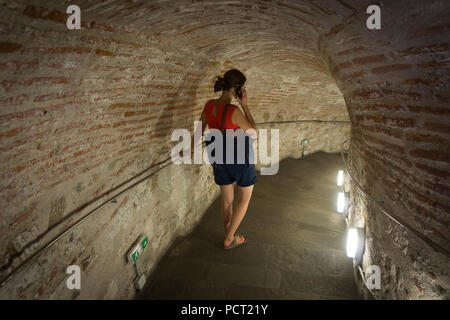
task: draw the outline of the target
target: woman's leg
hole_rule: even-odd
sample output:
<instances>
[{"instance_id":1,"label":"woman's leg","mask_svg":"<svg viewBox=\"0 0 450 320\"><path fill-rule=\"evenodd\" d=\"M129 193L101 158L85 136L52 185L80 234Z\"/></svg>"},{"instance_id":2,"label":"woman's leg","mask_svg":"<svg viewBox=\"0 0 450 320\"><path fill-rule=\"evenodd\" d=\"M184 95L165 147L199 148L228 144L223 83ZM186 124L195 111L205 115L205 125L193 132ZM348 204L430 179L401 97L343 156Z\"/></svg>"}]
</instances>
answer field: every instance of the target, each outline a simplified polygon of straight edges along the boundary
<instances>
[{"instance_id":1,"label":"woman's leg","mask_svg":"<svg viewBox=\"0 0 450 320\"><path fill-rule=\"evenodd\" d=\"M249 201L250 201L254 185L246 187L240 187L238 184L238 198L237 203L231 218L231 222L224 241L224 245L226 246L230 245L234 238L234 235L237 229L244 217L248 207ZM243 242L245 239L241 237L235 240L238 244Z\"/></svg>"},{"instance_id":2,"label":"woman's leg","mask_svg":"<svg viewBox=\"0 0 450 320\"><path fill-rule=\"evenodd\" d=\"M232 183L228 185L224 185L220 186L221 190L221 216L224 224L225 232L226 233L230 221L233 213L234 188Z\"/></svg>"}]
</instances>

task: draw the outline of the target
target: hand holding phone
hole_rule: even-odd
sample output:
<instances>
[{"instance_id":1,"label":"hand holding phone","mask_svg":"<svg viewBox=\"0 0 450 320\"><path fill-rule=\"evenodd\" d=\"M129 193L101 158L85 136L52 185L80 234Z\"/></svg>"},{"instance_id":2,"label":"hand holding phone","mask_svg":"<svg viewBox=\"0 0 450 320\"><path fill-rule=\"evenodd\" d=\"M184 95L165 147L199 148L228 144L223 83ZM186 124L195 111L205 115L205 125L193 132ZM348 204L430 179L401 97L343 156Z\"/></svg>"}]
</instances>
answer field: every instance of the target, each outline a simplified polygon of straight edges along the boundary
<instances>
[{"instance_id":1,"label":"hand holding phone","mask_svg":"<svg viewBox=\"0 0 450 320\"><path fill-rule=\"evenodd\" d=\"M237 85L235 90L236 96L240 99L242 99L242 87L239 85Z\"/></svg>"},{"instance_id":2,"label":"hand holding phone","mask_svg":"<svg viewBox=\"0 0 450 320\"><path fill-rule=\"evenodd\" d=\"M242 87L238 85L236 88L235 92L236 94L236 98L241 105L242 106L247 106L247 96L245 88L242 88Z\"/></svg>"}]
</instances>

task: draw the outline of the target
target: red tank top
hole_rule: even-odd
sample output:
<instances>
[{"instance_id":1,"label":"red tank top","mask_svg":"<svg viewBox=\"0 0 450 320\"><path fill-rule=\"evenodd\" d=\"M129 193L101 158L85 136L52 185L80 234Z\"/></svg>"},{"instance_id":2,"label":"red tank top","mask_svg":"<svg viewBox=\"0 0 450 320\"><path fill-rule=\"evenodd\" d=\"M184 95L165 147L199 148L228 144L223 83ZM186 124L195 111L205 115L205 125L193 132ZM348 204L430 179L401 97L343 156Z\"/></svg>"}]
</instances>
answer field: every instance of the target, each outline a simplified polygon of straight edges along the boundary
<instances>
[{"instance_id":1,"label":"red tank top","mask_svg":"<svg viewBox=\"0 0 450 320\"><path fill-rule=\"evenodd\" d=\"M215 104L213 100L209 100L206 104L204 108L208 126L211 130L213 128L221 130L222 120L225 104L219 105ZM224 123L224 129L238 129L239 127L232 122L232 115L234 111L237 106L230 103L226 112ZM216 106L217 117L214 117L214 107Z\"/></svg>"}]
</instances>

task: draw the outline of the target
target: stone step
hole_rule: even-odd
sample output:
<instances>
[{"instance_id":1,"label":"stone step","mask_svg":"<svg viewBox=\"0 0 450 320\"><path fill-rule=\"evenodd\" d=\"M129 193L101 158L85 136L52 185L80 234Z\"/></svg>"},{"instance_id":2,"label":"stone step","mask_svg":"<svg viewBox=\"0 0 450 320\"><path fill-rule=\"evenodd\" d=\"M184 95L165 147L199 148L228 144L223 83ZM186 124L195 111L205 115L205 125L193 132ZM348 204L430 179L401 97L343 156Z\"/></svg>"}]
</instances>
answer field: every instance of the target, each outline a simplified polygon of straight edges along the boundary
<instances>
[{"instance_id":1,"label":"stone step","mask_svg":"<svg viewBox=\"0 0 450 320\"><path fill-rule=\"evenodd\" d=\"M254 189L253 195L246 214L237 231L247 237L247 242L244 246L230 250L223 250L224 232L220 211L220 195L210 206L195 229L189 235L177 238L148 280L148 286L142 296L147 299L352 299L359 299L355 284L352 259L347 258L345 251L346 224L342 216L335 211L337 190L336 183L337 170L342 169L340 155L319 153L300 159L286 159L280 163L280 172L273 176L262 176ZM235 201L237 197L237 188L235 187Z\"/></svg>"}]
</instances>

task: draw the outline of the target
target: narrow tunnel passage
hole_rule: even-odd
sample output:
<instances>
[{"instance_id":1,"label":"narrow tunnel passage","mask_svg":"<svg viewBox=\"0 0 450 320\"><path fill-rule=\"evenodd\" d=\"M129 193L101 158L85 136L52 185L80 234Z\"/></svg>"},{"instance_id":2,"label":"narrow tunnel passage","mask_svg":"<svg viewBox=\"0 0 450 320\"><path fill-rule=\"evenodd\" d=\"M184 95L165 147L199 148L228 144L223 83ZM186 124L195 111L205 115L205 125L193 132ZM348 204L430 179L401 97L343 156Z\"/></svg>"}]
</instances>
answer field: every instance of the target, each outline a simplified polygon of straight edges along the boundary
<instances>
[{"instance_id":1,"label":"narrow tunnel passage","mask_svg":"<svg viewBox=\"0 0 450 320\"><path fill-rule=\"evenodd\" d=\"M378 268L381 286L374 288L378 299L448 299L450 295L449 255L450 169L449 23L450 1L296 0L197 1L187 0L127 0L119 1L79 0L76 4L81 13L79 29L72 22L68 2L57 0L0 0L0 299L133 299L139 295L146 277L150 281L160 259L179 236L188 241L194 228L192 248L178 241L181 250L195 250L200 238L213 242L204 244L206 258L215 258L214 242L219 233L212 214L220 192L209 165L176 165L172 163L173 131L183 128L193 134L194 122L199 119L206 102L218 94L213 91L216 77L235 67L247 76L248 105L259 132L277 130L279 134L280 174L262 176L241 228L247 230L250 242L222 259L250 251L248 263L259 261L250 249L264 251L263 269L273 267L277 272L260 283L261 290L254 282L245 284L256 295L278 297L296 296L307 299L337 297L335 289L346 283L346 298L372 298L360 275L369 276L372 267ZM304 165L311 169L342 150L344 141L349 141L348 162L352 177L346 172L342 196L347 205L347 227L335 213L334 171L315 172L323 182L318 189L330 194L322 199L312 188L300 196L312 206L305 208L296 197L297 215L293 216L287 199L303 188L310 178L283 175L286 169ZM300 255L306 259L298 262L307 272L315 260L323 256L322 250L333 252L332 277L340 280L327 287L317 278L317 289L309 277L307 289L289 286L295 277L289 267ZM363 230L364 251L358 266L353 266L353 279L360 297L347 281L351 270L338 261L345 245L347 231ZM368 28L368 7L374 5L381 11L381 28ZM279 245L293 254L280 257L270 266L267 253ZM80 272L80 288L67 286L69 266ZM286 214L278 225L270 214L271 207ZM324 278L329 261L324 258L315 265ZM255 227L263 221L273 224L265 241L260 233L269 226ZM222 283L223 295L244 283ZM204 261L202 267L213 269L226 262ZM289 190L285 185L294 180L298 189ZM211 228L211 233L200 233L204 224ZM145 293L148 298L158 294L149 288ZM199 283L198 291L214 282ZM176 262L166 273L177 271ZM258 175L265 165L256 164ZM298 232L284 232L297 226ZM140 269L131 261L138 258ZM136 243L143 251L133 251Z\"/></svg>"},{"instance_id":2,"label":"narrow tunnel passage","mask_svg":"<svg viewBox=\"0 0 450 320\"><path fill-rule=\"evenodd\" d=\"M347 257L345 250L346 225L343 216L336 212L336 198L337 194L336 177L337 171L343 168L340 155L318 152L300 159L289 158L282 161L277 175L269 176L259 176L259 182L255 187L253 198L245 219L239 227L239 232L248 236L249 244L230 252L223 252L222 245L223 228L220 222L220 198L216 200L207 211L199 224L190 235L179 238L168 250L149 281L149 288L141 295L141 299L219 299L223 300L244 299L292 299L296 300L311 299L359 299L354 279L352 259Z\"/></svg>"}]
</instances>

